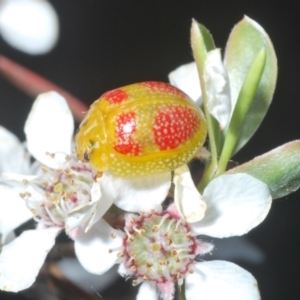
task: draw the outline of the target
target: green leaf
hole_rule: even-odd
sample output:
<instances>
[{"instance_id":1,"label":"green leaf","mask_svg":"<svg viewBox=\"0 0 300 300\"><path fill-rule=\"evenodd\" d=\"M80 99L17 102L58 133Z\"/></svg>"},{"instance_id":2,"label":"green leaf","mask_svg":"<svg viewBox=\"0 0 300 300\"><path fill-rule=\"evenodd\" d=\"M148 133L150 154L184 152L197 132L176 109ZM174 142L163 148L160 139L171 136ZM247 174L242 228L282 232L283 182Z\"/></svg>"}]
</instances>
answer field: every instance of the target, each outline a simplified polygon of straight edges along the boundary
<instances>
[{"instance_id":1,"label":"green leaf","mask_svg":"<svg viewBox=\"0 0 300 300\"><path fill-rule=\"evenodd\" d=\"M277 61L275 52L272 43L264 29L257 23L248 17L244 17L234 28L231 33L227 44L224 61L225 65L227 69L230 81L232 101L232 107L234 107L239 96L244 80L253 61L262 48L264 48L266 52L266 62L262 77L248 114L242 126L239 138L235 148L235 153L245 145L255 132L261 123L268 109L272 99L275 88L277 76Z\"/></svg>"},{"instance_id":2,"label":"green leaf","mask_svg":"<svg viewBox=\"0 0 300 300\"><path fill-rule=\"evenodd\" d=\"M239 173L246 173L262 181L268 185L273 199L283 197L297 190L300 186L300 140L296 140L276 148L271 151L259 156L248 162L226 172L226 174Z\"/></svg>"},{"instance_id":3,"label":"green leaf","mask_svg":"<svg viewBox=\"0 0 300 300\"><path fill-rule=\"evenodd\" d=\"M210 32L203 24L199 23L198 23L206 48L207 51L210 51L216 48L215 45L213 38L213 37Z\"/></svg>"},{"instance_id":4,"label":"green leaf","mask_svg":"<svg viewBox=\"0 0 300 300\"><path fill-rule=\"evenodd\" d=\"M235 106L232 115L228 129L225 136L225 140L219 163L219 172L224 172L226 168L227 164L229 160L232 156L235 149L240 136L243 125L246 119L252 104L265 67L266 59L266 52L264 48L256 55L250 67L242 86Z\"/></svg>"}]
</instances>

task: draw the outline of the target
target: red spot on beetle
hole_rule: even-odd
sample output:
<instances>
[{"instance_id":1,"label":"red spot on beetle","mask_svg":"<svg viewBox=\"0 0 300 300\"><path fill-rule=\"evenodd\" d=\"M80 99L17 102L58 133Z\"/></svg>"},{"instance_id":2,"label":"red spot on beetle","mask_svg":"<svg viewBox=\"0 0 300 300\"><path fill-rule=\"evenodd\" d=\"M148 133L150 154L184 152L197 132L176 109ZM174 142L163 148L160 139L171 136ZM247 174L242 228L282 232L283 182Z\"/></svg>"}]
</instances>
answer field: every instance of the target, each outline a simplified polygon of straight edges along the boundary
<instances>
[{"instance_id":1,"label":"red spot on beetle","mask_svg":"<svg viewBox=\"0 0 300 300\"><path fill-rule=\"evenodd\" d=\"M169 84L162 82L153 82L149 81L151 82L145 82L139 83L143 86L149 89L154 92L159 92L166 93L170 95L187 98L187 95L183 92L177 88Z\"/></svg>"},{"instance_id":2,"label":"red spot on beetle","mask_svg":"<svg viewBox=\"0 0 300 300\"><path fill-rule=\"evenodd\" d=\"M188 140L193 137L200 125L200 121L198 116L196 112L192 109L188 107L180 106L166 106L165 108L159 111L155 118L153 129L155 143L159 146L160 150L167 150L176 148Z\"/></svg>"},{"instance_id":3,"label":"red spot on beetle","mask_svg":"<svg viewBox=\"0 0 300 300\"><path fill-rule=\"evenodd\" d=\"M136 117L134 112L130 111L129 112L125 112L118 115L116 119L116 135L117 141L114 146L114 149L121 154L135 156L139 155L141 151L141 146L133 140L133 134L136 130L137 125L136 124Z\"/></svg>"},{"instance_id":4,"label":"red spot on beetle","mask_svg":"<svg viewBox=\"0 0 300 300\"><path fill-rule=\"evenodd\" d=\"M124 90L120 89L114 89L116 90L109 91L104 94L103 94L101 98L103 98L111 104L119 104L128 98L128 95Z\"/></svg>"}]
</instances>

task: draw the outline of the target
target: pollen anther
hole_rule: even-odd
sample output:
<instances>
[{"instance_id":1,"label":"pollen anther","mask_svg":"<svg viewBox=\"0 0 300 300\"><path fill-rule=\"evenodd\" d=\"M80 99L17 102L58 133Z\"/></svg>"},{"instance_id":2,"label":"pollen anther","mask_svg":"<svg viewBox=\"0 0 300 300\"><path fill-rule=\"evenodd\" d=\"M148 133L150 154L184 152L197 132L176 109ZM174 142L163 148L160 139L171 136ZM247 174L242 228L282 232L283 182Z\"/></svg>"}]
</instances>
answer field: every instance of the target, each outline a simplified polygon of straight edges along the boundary
<instances>
[{"instance_id":1,"label":"pollen anther","mask_svg":"<svg viewBox=\"0 0 300 300\"><path fill-rule=\"evenodd\" d=\"M146 263L147 268L150 268L154 265L152 263Z\"/></svg>"},{"instance_id":2,"label":"pollen anther","mask_svg":"<svg viewBox=\"0 0 300 300\"><path fill-rule=\"evenodd\" d=\"M122 252L118 252L117 255L118 258L120 258L124 257L124 253Z\"/></svg>"},{"instance_id":3,"label":"pollen anther","mask_svg":"<svg viewBox=\"0 0 300 300\"><path fill-rule=\"evenodd\" d=\"M46 166L42 166L41 169L43 172L48 172L49 170L50 169Z\"/></svg>"},{"instance_id":4,"label":"pollen anther","mask_svg":"<svg viewBox=\"0 0 300 300\"><path fill-rule=\"evenodd\" d=\"M152 228L152 232L158 232L159 230L159 226L158 225L154 225Z\"/></svg>"},{"instance_id":5,"label":"pollen anther","mask_svg":"<svg viewBox=\"0 0 300 300\"><path fill-rule=\"evenodd\" d=\"M131 268L132 272L135 273L137 272L137 267L134 265L132 265Z\"/></svg>"}]
</instances>

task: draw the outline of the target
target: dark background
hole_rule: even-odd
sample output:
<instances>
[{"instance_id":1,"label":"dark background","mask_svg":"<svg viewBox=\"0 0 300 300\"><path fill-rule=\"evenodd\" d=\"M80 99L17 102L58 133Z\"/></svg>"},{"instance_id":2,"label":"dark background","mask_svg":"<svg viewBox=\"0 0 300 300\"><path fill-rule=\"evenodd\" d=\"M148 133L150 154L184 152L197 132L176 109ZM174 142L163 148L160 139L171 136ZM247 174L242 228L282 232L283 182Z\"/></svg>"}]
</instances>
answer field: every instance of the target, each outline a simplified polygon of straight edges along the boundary
<instances>
[{"instance_id":1,"label":"dark background","mask_svg":"<svg viewBox=\"0 0 300 300\"><path fill-rule=\"evenodd\" d=\"M272 39L278 57L279 71L278 83L272 105L266 118L252 140L234 159L241 163L284 143L300 138L300 107L299 103L300 81L299 31L300 23L298 1L274 1L270 2L233 0L229 1L155 0L51 0L60 18L60 37L56 48L47 55L37 56L30 56L11 48L0 39L0 53L31 69L66 89L89 105L104 92L110 89L135 82L150 80L166 81L169 72L180 65L191 61L192 57L189 42L189 30L192 17L207 26L213 34L217 46L224 49L231 28L246 14L262 25ZM287 197L274 201L271 211L264 222L248 234L249 239L261 248L266 256L266 262L258 266L243 263L239 263L257 278L263 299L300 299L300 193L298 192ZM32 99L0 77L0 123L18 135L20 139L24 139L23 126L32 103ZM123 299L121 295L114 299Z\"/></svg>"}]
</instances>

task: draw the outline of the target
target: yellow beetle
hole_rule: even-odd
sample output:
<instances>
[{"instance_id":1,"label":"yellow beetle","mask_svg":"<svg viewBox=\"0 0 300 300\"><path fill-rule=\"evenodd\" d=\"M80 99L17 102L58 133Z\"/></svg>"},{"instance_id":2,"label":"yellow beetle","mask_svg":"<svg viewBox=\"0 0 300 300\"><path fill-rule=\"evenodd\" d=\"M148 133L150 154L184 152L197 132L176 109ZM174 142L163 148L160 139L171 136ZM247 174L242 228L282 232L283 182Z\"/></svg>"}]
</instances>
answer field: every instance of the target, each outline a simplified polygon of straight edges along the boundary
<instances>
[{"instance_id":1,"label":"yellow beetle","mask_svg":"<svg viewBox=\"0 0 300 300\"><path fill-rule=\"evenodd\" d=\"M90 162L91 166L100 172L108 171L117 177L130 178L160 173L173 170L191 160L197 151L204 143L207 133L206 121L200 108L182 91L169 84L161 82L143 82L130 85L107 92L91 105L90 109L81 124L75 137L77 157L81 160Z\"/></svg>"}]
</instances>

